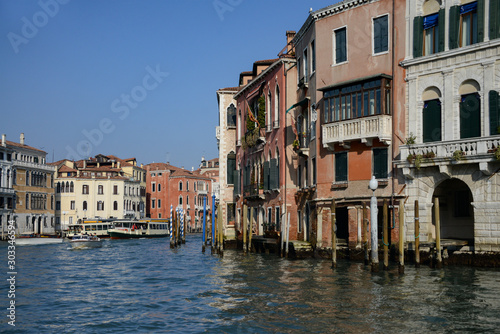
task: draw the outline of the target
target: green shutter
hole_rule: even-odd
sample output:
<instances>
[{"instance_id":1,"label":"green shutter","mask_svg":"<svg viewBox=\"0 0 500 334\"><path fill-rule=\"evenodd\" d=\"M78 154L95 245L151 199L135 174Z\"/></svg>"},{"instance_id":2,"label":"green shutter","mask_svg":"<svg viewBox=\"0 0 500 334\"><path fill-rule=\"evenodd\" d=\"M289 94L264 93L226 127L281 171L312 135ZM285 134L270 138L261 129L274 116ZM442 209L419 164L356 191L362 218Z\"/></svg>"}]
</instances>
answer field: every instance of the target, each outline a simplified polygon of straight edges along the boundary
<instances>
[{"instance_id":1,"label":"green shutter","mask_svg":"<svg viewBox=\"0 0 500 334\"><path fill-rule=\"evenodd\" d=\"M445 45L445 21L446 23L445 16L445 9L440 9L438 15L438 52L440 52L444 51Z\"/></svg>"},{"instance_id":2,"label":"green shutter","mask_svg":"<svg viewBox=\"0 0 500 334\"><path fill-rule=\"evenodd\" d=\"M414 58L419 57L421 57L423 52L423 17L419 16L414 18L414 22L413 41L413 56Z\"/></svg>"},{"instance_id":3,"label":"green shutter","mask_svg":"<svg viewBox=\"0 0 500 334\"><path fill-rule=\"evenodd\" d=\"M449 19L449 49L454 49L459 47L459 35L460 13L460 7L458 6L453 6L450 8Z\"/></svg>"},{"instance_id":4,"label":"green shutter","mask_svg":"<svg viewBox=\"0 0 500 334\"><path fill-rule=\"evenodd\" d=\"M384 179L388 177L388 171L387 173L388 165L388 161L387 163L388 155L388 150L385 148L381 149L373 149L373 175L374 175L376 179Z\"/></svg>"},{"instance_id":5,"label":"green shutter","mask_svg":"<svg viewBox=\"0 0 500 334\"><path fill-rule=\"evenodd\" d=\"M234 189L234 195L240 194L241 193L240 186L241 182L240 181L240 170L237 170L233 171Z\"/></svg>"},{"instance_id":6,"label":"green shutter","mask_svg":"<svg viewBox=\"0 0 500 334\"><path fill-rule=\"evenodd\" d=\"M269 161L265 161L264 164L264 190L270 190L270 184L269 180L270 174L269 165L270 165Z\"/></svg>"},{"instance_id":7,"label":"green shutter","mask_svg":"<svg viewBox=\"0 0 500 334\"><path fill-rule=\"evenodd\" d=\"M275 159L271 159L270 162L269 173L270 171L270 182L269 180L270 188L273 189L277 189L279 184L278 176L277 171L277 160Z\"/></svg>"},{"instance_id":8,"label":"green shutter","mask_svg":"<svg viewBox=\"0 0 500 334\"><path fill-rule=\"evenodd\" d=\"M485 19L484 15L485 11L485 5L484 0L477 0L477 9L478 29L477 27L478 33L478 43L483 42L484 40L484 27Z\"/></svg>"},{"instance_id":9,"label":"green shutter","mask_svg":"<svg viewBox=\"0 0 500 334\"><path fill-rule=\"evenodd\" d=\"M489 38L490 40L495 39L500 37L500 0L490 0L489 21Z\"/></svg>"},{"instance_id":10,"label":"green shutter","mask_svg":"<svg viewBox=\"0 0 500 334\"><path fill-rule=\"evenodd\" d=\"M480 100L477 94L473 93L462 97L462 101L460 104L460 139L475 137L479 137L481 132L480 129Z\"/></svg>"},{"instance_id":11,"label":"green shutter","mask_svg":"<svg viewBox=\"0 0 500 334\"><path fill-rule=\"evenodd\" d=\"M234 184L234 178L233 180L234 173L235 168L236 170L236 162L235 158L231 157L228 157L227 160L227 184Z\"/></svg>"},{"instance_id":12,"label":"green shutter","mask_svg":"<svg viewBox=\"0 0 500 334\"><path fill-rule=\"evenodd\" d=\"M335 156L335 180L336 182L340 182L347 181L348 179L348 169L347 156L347 152L342 152L340 153L336 153Z\"/></svg>"},{"instance_id":13,"label":"green shutter","mask_svg":"<svg viewBox=\"0 0 500 334\"><path fill-rule=\"evenodd\" d=\"M423 110L423 143L430 142L441 141L441 106L439 100L433 100L425 103L426 104Z\"/></svg>"},{"instance_id":14,"label":"green shutter","mask_svg":"<svg viewBox=\"0 0 500 334\"><path fill-rule=\"evenodd\" d=\"M489 92L489 106L490 128L490 135L493 135L500 134L500 131L498 131L500 126L500 102L499 93L493 90Z\"/></svg>"}]
</instances>

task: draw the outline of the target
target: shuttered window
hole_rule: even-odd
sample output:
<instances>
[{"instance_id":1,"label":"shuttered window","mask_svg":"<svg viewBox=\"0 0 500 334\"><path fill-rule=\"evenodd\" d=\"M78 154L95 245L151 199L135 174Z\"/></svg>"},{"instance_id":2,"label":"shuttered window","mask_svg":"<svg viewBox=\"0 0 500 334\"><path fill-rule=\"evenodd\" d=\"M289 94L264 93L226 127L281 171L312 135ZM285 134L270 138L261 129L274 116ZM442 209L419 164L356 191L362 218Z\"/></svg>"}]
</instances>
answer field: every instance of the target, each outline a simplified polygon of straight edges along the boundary
<instances>
[{"instance_id":1,"label":"shuttered window","mask_svg":"<svg viewBox=\"0 0 500 334\"><path fill-rule=\"evenodd\" d=\"M270 171L269 167L270 165L269 161L265 161L264 164L264 190L270 190Z\"/></svg>"},{"instance_id":2,"label":"shuttered window","mask_svg":"<svg viewBox=\"0 0 500 334\"><path fill-rule=\"evenodd\" d=\"M343 182L348 181L348 169L347 152L341 152L335 154L335 181L338 182Z\"/></svg>"},{"instance_id":3,"label":"shuttered window","mask_svg":"<svg viewBox=\"0 0 500 334\"><path fill-rule=\"evenodd\" d=\"M234 184L234 172L236 169L236 158L234 154L229 154L227 157L227 184Z\"/></svg>"},{"instance_id":4,"label":"shuttered window","mask_svg":"<svg viewBox=\"0 0 500 334\"><path fill-rule=\"evenodd\" d=\"M489 106L490 128L490 135L495 135L500 134L500 100L499 93L496 91L490 91L489 94Z\"/></svg>"},{"instance_id":5,"label":"shuttered window","mask_svg":"<svg viewBox=\"0 0 500 334\"><path fill-rule=\"evenodd\" d=\"M388 176L388 149L386 148L381 148L379 149L373 149L373 175L374 175L376 179L386 179Z\"/></svg>"},{"instance_id":6,"label":"shuttered window","mask_svg":"<svg viewBox=\"0 0 500 334\"><path fill-rule=\"evenodd\" d=\"M490 40L500 38L500 0L490 0L489 17L489 38Z\"/></svg>"},{"instance_id":7,"label":"shuttered window","mask_svg":"<svg viewBox=\"0 0 500 334\"><path fill-rule=\"evenodd\" d=\"M334 31L335 47L335 63L338 64L347 61L347 53L346 32L346 28L342 28Z\"/></svg>"},{"instance_id":8,"label":"shuttered window","mask_svg":"<svg viewBox=\"0 0 500 334\"><path fill-rule=\"evenodd\" d=\"M241 194L241 179L240 181L241 175L241 171L240 170L236 170L233 172L234 190L234 194L236 195Z\"/></svg>"},{"instance_id":9,"label":"shuttered window","mask_svg":"<svg viewBox=\"0 0 500 334\"><path fill-rule=\"evenodd\" d=\"M389 38L388 33L388 15L380 17L373 20L374 44L374 52L375 54L388 51L388 42Z\"/></svg>"},{"instance_id":10,"label":"shuttered window","mask_svg":"<svg viewBox=\"0 0 500 334\"><path fill-rule=\"evenodd\" d=\"M463 138L479 137L481 132L480 129L480 99L479 94L475 93L464 95L461 97L460 108L460 138L465 139Z\"/></svg>"},{"instance_id":11,"label":"shuttered window","mask_svg":"<svg viewBox=\"0 0 500 334\"><path fill-rule=\"evenodd\" d=\"M441 104L438 99L436 100L432 100L424 102L423 117L423 142L430 142L441 141Z\"/></svg>"},{"instance_id":12,"label":"shuttered window","mask_svg":"<svg viewBox=\"0 0 500 334\"><path fill-rule=\"evenodd\" d=\"M270 189L278 189L279 187L279 175L277 161L276 159L271 159L270 162L269 173L270 171L270 182L269 180L270 185Z\"/></svg>"},{"instance_id":13,"label":"shuttered window","mask_svg":"<svg viewBox=\"0 0 500 334\"><path fill-rule=\"evenodd\" d=\"M236 127L236 109L234 105L232 103L227 109L227 126L230 127Z\"/></svg>"}]
</instances>

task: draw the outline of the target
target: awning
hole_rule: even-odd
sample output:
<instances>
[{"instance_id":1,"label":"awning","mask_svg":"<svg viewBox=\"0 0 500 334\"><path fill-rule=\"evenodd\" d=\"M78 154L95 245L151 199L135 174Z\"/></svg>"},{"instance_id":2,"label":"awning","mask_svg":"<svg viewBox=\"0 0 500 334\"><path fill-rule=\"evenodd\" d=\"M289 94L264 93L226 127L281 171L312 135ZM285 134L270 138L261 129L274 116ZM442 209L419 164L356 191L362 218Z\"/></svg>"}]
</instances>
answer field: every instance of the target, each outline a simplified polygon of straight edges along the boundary
<instances>
[{"instance_id":1,"label":"awning","mask_svg":"<svg viewBox=\"0 0 500 334\"><path fill-rule=\"evenodd\" d=\"M424 29L428 29L438 25L438 18L439 14L432 14L424 17L423 27Z\"/></svg>"},{"instance_id":2,"label":"awning","mask_svg":"<svg viewBox=\"0 0 500 334\"><path fill-rule=\"evenodd\" d=\"M298 106L301 106L307 103L308 103L309 99L310 98L304 98L304 99L297 103L293 105L289 108L286 110L286 114L287 113L292 109Z\"/></svg>"},{"instance_id":3,"label":"awning","mask_svg":"<svg viewBox=\"0 0 500 334\"><path fill-rule=\"evenodd\" d=\"M460 6L460 13L461 15L466 13L471 12L477 9L477 2L472 2L474 3L465 4Z\"/></svg>"},{"instance_id":4,"label":"awning","mask_svg":"<svg viewBox=\"0 0 500 334\"><path fill-rule=\"evenodd\" d=\"M351 85L357 83L361 83L364 81L366 81L379 78L384 78L392 80L392 76L387 74L381 73L373 75L372 75L355 79L341 82L337 83L317 89L318 91L322 91L323 92L327 91L344 86Z\"/></svg>"}]
</instances>

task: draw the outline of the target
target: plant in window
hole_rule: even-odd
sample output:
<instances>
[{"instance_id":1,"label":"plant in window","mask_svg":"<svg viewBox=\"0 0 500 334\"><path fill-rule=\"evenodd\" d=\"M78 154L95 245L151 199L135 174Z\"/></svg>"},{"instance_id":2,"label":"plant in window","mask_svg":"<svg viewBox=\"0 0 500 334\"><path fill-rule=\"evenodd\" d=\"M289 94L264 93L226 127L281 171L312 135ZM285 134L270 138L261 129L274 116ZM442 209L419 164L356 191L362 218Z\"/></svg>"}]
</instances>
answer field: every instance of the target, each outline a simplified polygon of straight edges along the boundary
<instances>
[{"instance_id":1,"label":"plant in window","mask_svg":"<svg viewBox=\"0 0 500 334\"><path fill-rule=\"evenodd\" d=\"M293 142L293 148L294 150L298 150L300 146L299 143L299 142L296 138Z\"/></svg>"},{"instance_id":2,"label":"plant in window","mask_svg":"<svg viewBox=\"0 0 500 334\"><path fill-rule=\"evenodd\" d=\"M465 152L461 150L457 150L453 152L452 159L456 161L463 160L465 157Z\"/></svg>"},{"instance_id":3,"label":"plant in window","mask_svg":"<svg viewBox=\"0 0 500 334\"><path fill-rule=\"evenodd\" d=\"M496 148L494 154L497 161L500 161L500 146L496 146L498 147Z\"/></svg>"}]
</instances>

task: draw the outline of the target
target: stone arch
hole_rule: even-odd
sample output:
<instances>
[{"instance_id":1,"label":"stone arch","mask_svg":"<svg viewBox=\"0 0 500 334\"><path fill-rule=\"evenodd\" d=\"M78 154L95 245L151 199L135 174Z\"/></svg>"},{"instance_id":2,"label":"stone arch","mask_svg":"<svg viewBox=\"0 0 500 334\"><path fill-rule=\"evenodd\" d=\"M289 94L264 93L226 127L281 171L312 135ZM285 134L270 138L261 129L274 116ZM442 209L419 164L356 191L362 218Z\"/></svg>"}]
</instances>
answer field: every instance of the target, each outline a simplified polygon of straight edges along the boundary
<instances>
[{"instance_id":1,"label":"stone arch","mask_svg":"<svg viewBox=\"0 0 500 334\"><path fill-rule=\"evenodd\" d=\"M439 0L428 0L421 2L421 7L422 13L424 16L436 13L439 11L442 5L441 1Z\"/></svg>"},{"instance_id":2,"label":"stone arch","mask_svg":"<svg viewBox=\"0 0 500 334\"><path fill-rule=\"evenodd\" d=\"M422 101L426 101L436 99L441 99L442 97L441 91L438 87L434 86L431 86L424 89L421 96Z\"/></svg>"},{"instance_id":3,"label":"stone arch","mask_svg":"<svg viewBox=\"0 0 500 334\"><path fill-rule=\"evenodd\" d=\"M460 70L455 73L455 77L453 90L454 94L458 95L460 87L466 82L469 81L474 80L479 88L477 92L481 92L481 87L479 83L483 82L484 75L482 69L478 67L468 68Z\"/></svg>"},{"instance_id":4,"label":"stone arch","mask_svg":"<svg viewBox=\"0 0 500 334\"><path fill-rule=\"evenodd\" d=\"M473 194L469 185L459 178L450 178L441 182L436 185L432 194L432 200L437 197L439 200L439 210L441 226L441 239L453 239L466 240L470 246L474 244L474 221ZM435 225L434 209L433 211L433 225Z\"/></svg>"},{"instance_id":5,"label":"stone arch","mask_svg":"<svg viewBox=\"0 0 500 334\"><path fill-rule=\"evenodd\" d=\"M431 89L438 90L442 97L442 93L444 90L444 80L442 75L438 74L436 75L431 75L419 80L418 84L417 97L417 102L421 102L425 100L423 100L424 92L425 92Z\"/></svg>"}]
</instances>

